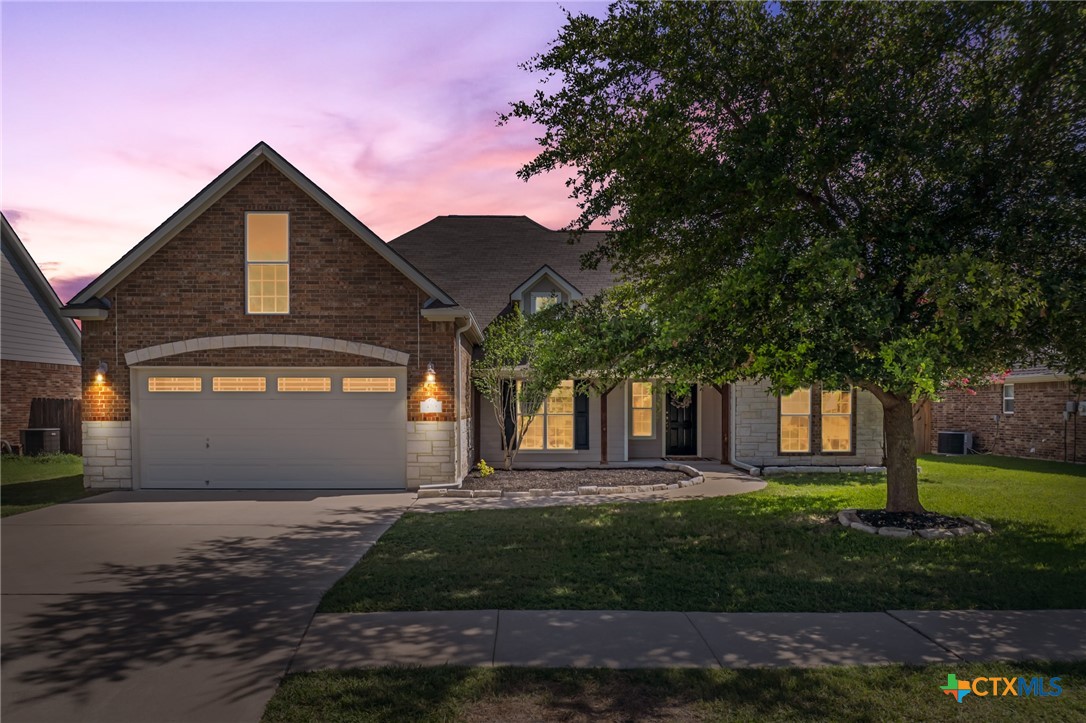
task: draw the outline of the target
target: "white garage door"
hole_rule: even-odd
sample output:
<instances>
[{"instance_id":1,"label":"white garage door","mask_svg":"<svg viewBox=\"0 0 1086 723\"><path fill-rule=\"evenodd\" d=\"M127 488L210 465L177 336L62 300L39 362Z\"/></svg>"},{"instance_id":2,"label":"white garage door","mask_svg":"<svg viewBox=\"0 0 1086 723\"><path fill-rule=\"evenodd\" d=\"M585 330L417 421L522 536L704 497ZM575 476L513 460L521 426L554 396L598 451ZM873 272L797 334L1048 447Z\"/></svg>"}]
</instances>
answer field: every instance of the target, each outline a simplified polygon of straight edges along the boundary
<instances>
[{"instance_id":1,"label":"white garage door","mask_svg":"<svg viewBox=\"0 0 1086 723\"><path fill-rule=\"evenodd\" d=\"M133 441L140 488L312 488L404 488L406 479L406 376L403 368L192 368L160 367L133 370Z\"/></svg>"}]
</instances>

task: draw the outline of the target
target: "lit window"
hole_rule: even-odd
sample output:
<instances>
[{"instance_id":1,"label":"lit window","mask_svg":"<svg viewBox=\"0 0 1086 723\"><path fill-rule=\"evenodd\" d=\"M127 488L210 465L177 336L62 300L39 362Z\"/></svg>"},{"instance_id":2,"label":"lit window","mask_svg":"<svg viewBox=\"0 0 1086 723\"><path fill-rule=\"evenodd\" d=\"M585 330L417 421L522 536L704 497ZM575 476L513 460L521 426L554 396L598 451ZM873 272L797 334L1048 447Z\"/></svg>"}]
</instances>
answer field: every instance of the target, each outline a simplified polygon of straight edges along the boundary
<instances>
[{"instance_id":1,"label":"lit window","mask_svg":"<svg viewBox=\"0 0 1086 723\"><path fill-rule=\"evenodd\" d=\"M396 392L396 379L393 377L351 377L342 379L342 392Z\"/></svg>"},{"instance_id":2,"label":"lit window","mask_svg":"<svg viewBox=\"0 0 1086 723\"><path fill-rule=\"evenodd\" d=\"M654 436L653 424L654 420L654 401L653 386L651 382L632 382L631 387L631 437L650 438Z\"/></svg>"},{"instance_id":3,"label":"lit window","mask_svg":"<svg viewBox=\"0 0 1086 723\"><path fill-rule=\"evenodd\" d=\"M537 292L531 294L531 309L532 313L536 313L559 303L559 298L556 292Z\"/></svg>"},{"instance_id":4,"label":"lit window","mask_svg":"<svg viewBox=\"0 0 1086 723\"><path fill-rule=\"evenodd\" d=\"M277 388L279 392L327 392L331 391L331 379L326 377L315 378L307 377L292 377L288 378L280 377L277 381Z\"/></svg>"},{"instance_id":5,"label":"lit window","mask_svg":"<svg viewBox=\"0 0 1086 723\"><path fill-rule=\"evenodd\" d=\"M559 449L574 449L574 381L568 380L561 383L548 397L531 422L521 441L520 448L528 450Z\"/></svg>"},{"instance_id":6,"label":"lit window","mask_svg":"<svg viewBox=\"0 0 1086 723\"><path fill-rule=\"evenodd\" d=\"M1014 384L1004 384L1003 389L1003 414L1014 414Z\"/></svg>"},{"instance_id":7,"label":"lit window","mask_svg":"<svg viewBox=\"0 0 1086 723\"><path fill-rule=\"evenodd\" d=\"M266 389L266 377L213 377L213 392L264 392Z\"/></svg>"},{"instance_id":8,"label":"lit window","mask_svg":"<svg viewBox=\"0 0 1086 723\"><path fill-rule=\"evenodd\" d=\"M259 213L251 212L246 214L246 273L248 314L284 314L289 312L289 217L287 213Z\"/></svg>"},{"instance_id":9,"label":"lit window","mask_svg":"<svg viewBox=\"0 0 1086 723\"><path fill-rule=\"evenodd\" d=\"M782 452L801 453L810 453L810 428L811 394L810 388L804 388L780 398L780 447Z\"/></svg>"},{"instance_id":10,"label":"lit window","mask_svg":"<svg viewBox=\"0 0 1086 723\"><path fill-rule=\"evenodd\" d=\"M153 392L200 392L202 389L202 379L198 377L150 377L148 380L148 391Z\"/></svg>"},{"instance_id":11,"label":"lit window","mask_svg":"<svg viewBox=\"0 0 1086 723\"><path fill-rule=\"evenodd\" d=\"M850 389L843 391L823 391L821 395L822 452L850 452L852 448L852 393Z\"/></svg>"}]
</instances>

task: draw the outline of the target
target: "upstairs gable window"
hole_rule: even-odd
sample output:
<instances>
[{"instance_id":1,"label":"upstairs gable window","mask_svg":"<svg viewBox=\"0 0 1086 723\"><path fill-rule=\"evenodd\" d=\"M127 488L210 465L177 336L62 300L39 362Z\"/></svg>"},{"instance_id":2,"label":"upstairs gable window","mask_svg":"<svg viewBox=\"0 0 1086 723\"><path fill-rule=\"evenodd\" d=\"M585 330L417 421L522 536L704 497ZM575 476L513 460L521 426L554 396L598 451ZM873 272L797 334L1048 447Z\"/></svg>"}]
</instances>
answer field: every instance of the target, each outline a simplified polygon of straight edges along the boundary
<instances>
[{"instance_id":1,"label":"upstairs gable window","mask_svg":"<svg viewBox=\"0 0 1086 723\"><path fill-rule=\"evenodd\" d=\"M556 292L531 292L530 307L531 313L537 313L561 302L559 296Z\"/></svg>"},{"instance_id":2,"label":"upstairs gable window","mask_svg":"<svg viewBox=\"0 0 1086 723\"><path fill-rule=\"evenodd\" d=\"M251 314L289 314L289 215L284 212L248 212L246 216L246 278L247 312Z\"/></svg>"}]
</instances>

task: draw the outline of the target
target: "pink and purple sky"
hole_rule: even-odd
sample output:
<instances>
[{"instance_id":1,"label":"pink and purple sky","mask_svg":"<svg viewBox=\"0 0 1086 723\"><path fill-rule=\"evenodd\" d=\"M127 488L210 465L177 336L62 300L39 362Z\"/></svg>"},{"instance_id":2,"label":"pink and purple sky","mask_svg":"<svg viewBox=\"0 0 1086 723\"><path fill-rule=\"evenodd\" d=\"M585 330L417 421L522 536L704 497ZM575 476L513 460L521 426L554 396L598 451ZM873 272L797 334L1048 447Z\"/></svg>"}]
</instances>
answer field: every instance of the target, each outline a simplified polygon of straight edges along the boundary
<instances>
[{"instance_id":1,"label":"pink and purple sky","mask_svg":"<svg viewBox=\"0 0 1086 723\"><path fill-rule=\"evenodd\" d=\"M524 182L515 177L516 170L535 155L537 129L522 123L496 128L496 115L537 88L537 79L516 66L547 47L565 20L558 3L4 3L0 4L2 47L1 208L65 302L260 140L270 144L386 241L442 214L525 214L554 229L576 216L563 173ZM562 2L569 11L603 14L605 5Z\"/></svg>"}]
</instances>

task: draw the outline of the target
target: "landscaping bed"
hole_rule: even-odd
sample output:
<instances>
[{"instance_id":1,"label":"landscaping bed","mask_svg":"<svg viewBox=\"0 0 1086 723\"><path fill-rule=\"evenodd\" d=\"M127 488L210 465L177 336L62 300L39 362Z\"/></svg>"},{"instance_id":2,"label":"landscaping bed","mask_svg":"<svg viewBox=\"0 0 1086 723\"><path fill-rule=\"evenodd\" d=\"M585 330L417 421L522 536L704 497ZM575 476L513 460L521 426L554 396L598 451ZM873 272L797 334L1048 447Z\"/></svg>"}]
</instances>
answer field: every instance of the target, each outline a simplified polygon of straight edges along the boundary
<instances>
[{"instance_id":1,"label":"landscaping bed","mask_svg":"<svg viewBox=\"0 0 1086 723\"><path fill-rule=\"evenodd\" d=\"M484 478L475 470L463 481L462 489L477 490L527 491L535 489L558 491L573 490L585 486L608 487L676 484L691 477L687 472L662 468L628 468L600 469L498 470Z\"/></svg>"}]
</instances>

